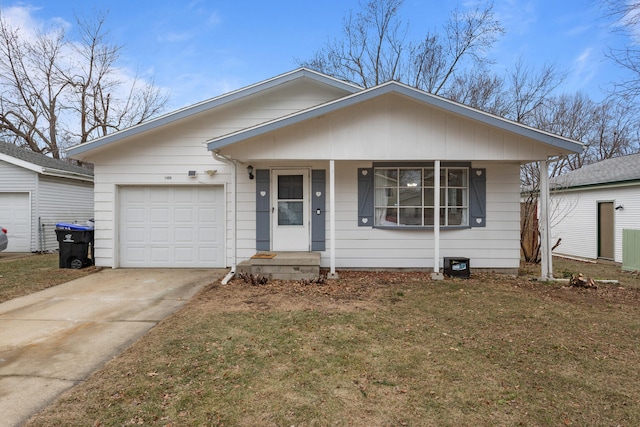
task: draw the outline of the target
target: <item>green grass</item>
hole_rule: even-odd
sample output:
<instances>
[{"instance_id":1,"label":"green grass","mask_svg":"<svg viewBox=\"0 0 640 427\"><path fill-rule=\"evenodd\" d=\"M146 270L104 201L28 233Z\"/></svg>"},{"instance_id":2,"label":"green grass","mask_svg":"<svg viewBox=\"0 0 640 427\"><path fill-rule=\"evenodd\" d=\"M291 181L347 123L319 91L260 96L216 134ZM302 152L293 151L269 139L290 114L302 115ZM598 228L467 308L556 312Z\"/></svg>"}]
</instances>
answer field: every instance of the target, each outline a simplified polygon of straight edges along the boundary
<instances>
[{"instance_id":1,"label":"green grass","mask_svg":"<svg viewBox=\"0 0 640 427\"><path fill-rule=\"evenodd\" d=\"M637 297L625 297L622 302L603 301L585 291L491 275L478 275L469 280L421 281L380 279L369 275L370 285L359 284L357 295L340 294L340 290L353 286L354 278L347 275L333 285L256 287L234 281L230 286L212 286L189 303L185 309L156 327L138 343L29 422L30 426L76 425L269 426L414 426L506 425L541 426L640 426L640 307Z\"/></svg>"},{"instance_id":2,"label":"green grass","mask_svg":"<svg viewBox=\"0 0 640 427\"><path fill-rule=\"evenodd\" d=\"M5 301L32 293L88 275L95 272L95 267L90 267L78 270L70 269L58 269L58 254L35 254L19 258L9 259L0 261L0 302Z\"/></svg>"}]
</instances>

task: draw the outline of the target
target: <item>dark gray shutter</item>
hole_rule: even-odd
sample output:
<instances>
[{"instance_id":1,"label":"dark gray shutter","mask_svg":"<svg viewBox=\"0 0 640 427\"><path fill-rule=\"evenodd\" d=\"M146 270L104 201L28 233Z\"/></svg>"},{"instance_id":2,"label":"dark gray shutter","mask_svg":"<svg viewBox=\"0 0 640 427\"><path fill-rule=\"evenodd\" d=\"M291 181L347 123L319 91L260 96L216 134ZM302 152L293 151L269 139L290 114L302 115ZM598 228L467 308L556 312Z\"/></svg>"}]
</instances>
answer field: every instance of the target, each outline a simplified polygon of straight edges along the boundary
<instances>
[{"instance_id":1,"label":"dark gray shutter","mask_svg":"<svg viewBox=\"0 0 640 427\"><path fill-rule=\"evenodd\" d=\"M370 227L373 226L374 210L374 179L373 168L358 168L358 226L366 226Z\"/></svg>"},{"instance_id":2,"label":"dark gray shutter","mask_svg":"<svg viewBox=\"0 0 640 427\"><path fill-rule=\"evenodd\" d=\"M472 227L486 227L486 169L482 169L471 169L470 174L470 214L469 225Z\"/></svg>"},{"instance_id":3,"label":"dark gray shutter","mask_svg":"<svg viewBox=\"0 0 640 427\"><path fill-rule=\"evenodd\" d=\"M257 169L255 174L256 182L256 250L261 251L268 251L271 249L270 244L270 210L271 206L270 199L270 170Z\"/></svg>"},{"instance_id":4,"label":"dark gray shutter","mask_svg":"<svg viewBox=\"0 0 640 427\"><path fill-rule=\"evenodd\" d=\"M311 215L311 234L312 236L311 251L325 251L326 227L325 223L326 219L325 205L326 201L325 188L326 174L325 170L312 170L312 174Z\"/></svg>"}]
</instances>

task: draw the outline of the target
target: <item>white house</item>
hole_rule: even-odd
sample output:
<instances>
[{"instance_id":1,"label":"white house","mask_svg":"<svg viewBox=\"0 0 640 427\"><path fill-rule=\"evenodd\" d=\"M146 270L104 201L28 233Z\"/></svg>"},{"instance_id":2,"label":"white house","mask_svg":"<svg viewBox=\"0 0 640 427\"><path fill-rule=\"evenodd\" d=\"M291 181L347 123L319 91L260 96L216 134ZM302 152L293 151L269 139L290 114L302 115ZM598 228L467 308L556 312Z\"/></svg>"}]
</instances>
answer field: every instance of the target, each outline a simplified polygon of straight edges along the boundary
<instances>
[{"instance_id":1,"label":"white house","mask_svg":"<svg viewBox=\"0 0 640 427\"><path fill-rule=\"evenodd\" d=\"M233 267L260 251L320 253L321 265L334 271L341 268L419 268L439 270L443 257L469 257L473 269L515 271L519 265L519 165L582 150L580 143L508 121L392 81L366 90L307 69L299 69L177 111L120 132L69 149L67 155L95 164L96 265L114 267Z\"/></svg>"},{"instance_id":2,"label":"white house","mask_svg":"<svg viewBox=\"0 0 640 427\"><path fill-rule=\"evenodd\" d=\"M634 154L601 161L564 174L552 180L551 202L553 207L552 222L552 232L553 240L561 239L560 245L555 249L554 254L589 259L604 259L622 263L623 259L623 251L622 238L624 229L640 229L640 154Z\"/></svg>"},{"instance_id":3,"label":"white house","mask_svg":"<svg viewBox=\"0 0 640 427\"><path fill-rule=\"evenodd\" d=\"M54 225L59 222L85 222L93 217L93 172L89 169L77 166L4 142L0 142L0 225L8 230L9 244L7 252L30 252L51 251L58 248Z\"/></svg>"}]
</instances>

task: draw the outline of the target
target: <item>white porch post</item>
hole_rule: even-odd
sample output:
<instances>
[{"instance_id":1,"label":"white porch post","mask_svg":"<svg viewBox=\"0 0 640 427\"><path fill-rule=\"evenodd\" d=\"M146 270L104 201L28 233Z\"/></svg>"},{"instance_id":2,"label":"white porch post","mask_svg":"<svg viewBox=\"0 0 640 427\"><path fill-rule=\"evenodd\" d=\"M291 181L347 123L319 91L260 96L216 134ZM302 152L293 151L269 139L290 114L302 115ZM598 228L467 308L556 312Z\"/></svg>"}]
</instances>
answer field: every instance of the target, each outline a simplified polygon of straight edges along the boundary
<instances>
[{"instance_id":1,"label":"white porch post","mask_svg":"<svg viewBox=\"0 0 640 427\"><path fill-rule=\"evenodd\" d=\"M339 277L336 272L335 263L335 250L336 246L335 237L336 233L335 232L335 161L330 159L329 178L329 227L330 249L330 271L327 278L338 279Z\"/></svg>"},{"instance_id":2,"label":"white porch post","mask_svg":"<svg viewBox=\"0 0 640 427\"><path fill-rule=\"evenodd\" d=\"M552 256L551 249L549 201L548 165L546 160L539 162L540 178L540 220L539 220L541 252L541 275L543 280L553 280Z\"/></svg>"},{"instance_id":3,"label":"white porch post","mask_svg":"<svg viewBox=\"0 0 640 427\"><path fill-rule=\"evenodd\" d=\"M432 279L437 280L443 279L443 276L439 268L439 262L440 256L439 252L440 246L440 188L440 161L436 160L434 163L434 248L433 271L431 275Z\"/></svg>"}]
</instances>

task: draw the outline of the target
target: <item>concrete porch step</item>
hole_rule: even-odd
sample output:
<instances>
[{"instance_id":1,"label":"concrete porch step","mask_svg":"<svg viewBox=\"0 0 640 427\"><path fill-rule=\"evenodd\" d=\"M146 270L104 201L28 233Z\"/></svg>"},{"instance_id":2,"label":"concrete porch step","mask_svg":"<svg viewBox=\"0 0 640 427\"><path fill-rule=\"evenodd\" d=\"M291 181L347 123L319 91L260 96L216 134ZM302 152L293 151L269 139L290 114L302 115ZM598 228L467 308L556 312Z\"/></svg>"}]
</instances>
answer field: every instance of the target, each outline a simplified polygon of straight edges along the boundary
<instances>
[{"instance_id":1,"label":"concrete porch step","mask_svg":"<svg viewBox=\"0 0 640 427\"><path fill-rule=\"evenodd\" d=\"M319 277L320 273L320 253L316 252L258 252L255 256L238 264L237 271L239 273L243 272L248 274L264 276L276 280L292 280L313 279Z\"/></svg>"}]
</instances>

